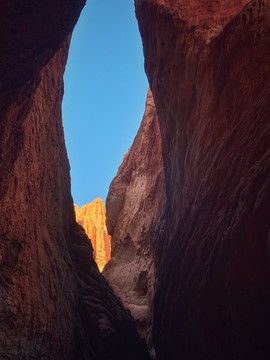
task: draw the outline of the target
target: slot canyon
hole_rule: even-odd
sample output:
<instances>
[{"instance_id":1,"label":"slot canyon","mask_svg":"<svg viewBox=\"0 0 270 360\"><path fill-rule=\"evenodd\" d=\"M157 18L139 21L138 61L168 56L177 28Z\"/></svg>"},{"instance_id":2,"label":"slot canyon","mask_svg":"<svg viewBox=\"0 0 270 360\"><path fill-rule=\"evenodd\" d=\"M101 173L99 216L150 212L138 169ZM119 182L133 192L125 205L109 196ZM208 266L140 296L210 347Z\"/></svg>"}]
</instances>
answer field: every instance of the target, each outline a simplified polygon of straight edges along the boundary
<instances>
[{"instance_id":1,"label":"slot canyon","mask_svg":"<svg viewBox=\"0 0 270 360\"><path fill-rule=\"evenodd\" d=\"M148 91L144 116L136 137L111 183L106 202L108 235L105 224L104 204L96 200L94 210L89 207L74 208L70 183L70 169L65 143L62 120L63 77L73 30L86 0L42 0L10 0L0 5L0 205L0 359L7 360L122 360L270 360L270 125L270 0L135 0L135 10L143 45L146 72L150 87ZM93 227L90 214L103 219L99 230Z\"/></svg>"}]
</instances>

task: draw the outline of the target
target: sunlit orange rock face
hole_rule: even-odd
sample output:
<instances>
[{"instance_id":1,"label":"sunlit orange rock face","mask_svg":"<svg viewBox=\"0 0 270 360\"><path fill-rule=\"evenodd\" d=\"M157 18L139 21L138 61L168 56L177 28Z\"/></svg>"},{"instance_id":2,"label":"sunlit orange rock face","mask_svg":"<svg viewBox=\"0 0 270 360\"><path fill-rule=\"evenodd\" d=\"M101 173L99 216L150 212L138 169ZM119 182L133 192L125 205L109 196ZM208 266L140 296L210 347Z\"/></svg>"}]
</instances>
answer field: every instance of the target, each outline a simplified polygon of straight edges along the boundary
<instances>
[{"instance_id":1,"label":"sunlit orange rock face","mask_svg":"<svg viewBox=\"0 0 270 360\"><path fill-rule=\"evenodd\" d=\"M105 207L102 199L96 198L92 203L84 205L80 208L76 205L74 205L75 213L77 222L84 228L86 233L91 241L93 248L93 255L96 262L98 266L100 271L102 271L104 267L109 260L111 256L111 236L107 234L106 220Z\"/></svg>"}]
</instances>

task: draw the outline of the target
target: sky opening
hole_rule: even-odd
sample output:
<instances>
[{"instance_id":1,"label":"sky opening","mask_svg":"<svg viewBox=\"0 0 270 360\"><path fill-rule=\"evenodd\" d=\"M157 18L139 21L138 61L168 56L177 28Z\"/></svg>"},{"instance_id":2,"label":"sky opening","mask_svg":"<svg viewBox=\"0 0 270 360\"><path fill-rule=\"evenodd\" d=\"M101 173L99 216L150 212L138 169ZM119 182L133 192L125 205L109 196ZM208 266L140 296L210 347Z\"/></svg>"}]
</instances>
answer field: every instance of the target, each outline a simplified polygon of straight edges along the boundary
<instances>
[{"instance_id":1,"label":"sky opening","mask_svg":"<svg viewBox=\"0 0 270 360\"><path fill-rule=\"evenodd\" d=\"M101 197L105 203L110 183L115 175L124 155L131 145L139 127L143 115L148 84L144 71L144 63L142 45L135 14L133 0L88 0L73 33L67 66L64 77L65 89L63 104L63 119L67 149L71 168L71 185L74 202L80 207L85 204L93 201L97 197Z\"/></svg>"}]
</instances>

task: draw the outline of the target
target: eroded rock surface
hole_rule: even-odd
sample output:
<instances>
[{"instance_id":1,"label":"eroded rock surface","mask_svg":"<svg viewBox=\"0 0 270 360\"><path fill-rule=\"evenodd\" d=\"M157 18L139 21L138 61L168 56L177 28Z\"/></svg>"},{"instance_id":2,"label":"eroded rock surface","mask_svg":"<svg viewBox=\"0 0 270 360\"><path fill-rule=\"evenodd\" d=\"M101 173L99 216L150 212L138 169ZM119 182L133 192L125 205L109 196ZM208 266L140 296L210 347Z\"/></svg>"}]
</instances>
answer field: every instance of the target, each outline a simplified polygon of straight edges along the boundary
<instances>
[{"instance_id":1,"label":"eroded rock surface","mask_svg":"<svg viewBox=\"0 0 270 360\"><path fill-rule=\"evenodd\" d=\"M104 267L111 258L111 236L107 232L105 207L102 199L96 198L94 201L79 208L77 205L74 205L76 220L84 229L91 242L93 249L93 255L96 262L100 271L102 271Z\"/></svg>"},{"instance_id":2,"label":"eroded rock surface","mask_svg":"<svg viewBox=\"0 0 270 360\"><path fill-rule=\"evenodd\" d=\"M70 187L69 165L64 140L61 116L61 106L63 91L63 74L68 52L69 36L85 1L31 1L14 0L1 4L0 19L0 71L1 77L0 100L0 206L1 210L0 225L0 359L24 359L52 360L61 359L139 359L148 357L144 346L140 341L130 314L123 306L99 271L93 258L91 245L82 228L76 223Z\"/></svg>"},{"instance_id":3,"label":"eroded rock surface","mask_svg":"<svg viewBox=\"0 0 270 360\"><path fill-rule=\"evenodd\" d=\"M140 335L144 338L148 337L150 347L149 331L152 315L153 288L154 280L154 233L157 221L163 209L165 192L164 185L164 173L161 149L161 141L156 110L151 91L149 89L147 97L145 114L133 144L129 151L124 157L123 162L119 168L116 176L111 183L106 202L108 231L112 236L112 258L106 266L103 273L123 302L131 311L136 322Z\"/></svg>"},{"instance_id":4,"label":"eroded rock surface","mask_svg":"<svg viewBox=\"0 0 270 360\"><path fill-rule=\"evenodd\" d=\"M166 187L166 210L158 232L156 259L156 288L154 300L154 341L159 359L225 359L270 359L270 314L269 310L270 292L269 229L270 200L269 107L269 86L270 26L269 1L234 1L136 0L136 10L144 48L146 70L155 101L161 130Z\"/></svg>"}]
</instances>

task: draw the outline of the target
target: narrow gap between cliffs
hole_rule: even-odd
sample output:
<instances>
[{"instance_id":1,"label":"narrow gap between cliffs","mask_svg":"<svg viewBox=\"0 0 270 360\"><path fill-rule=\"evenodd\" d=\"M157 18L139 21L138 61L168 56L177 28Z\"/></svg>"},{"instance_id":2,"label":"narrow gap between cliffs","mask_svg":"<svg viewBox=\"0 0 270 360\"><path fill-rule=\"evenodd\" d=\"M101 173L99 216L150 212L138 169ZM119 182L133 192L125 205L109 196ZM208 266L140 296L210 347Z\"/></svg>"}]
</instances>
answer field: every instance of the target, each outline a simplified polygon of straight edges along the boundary
<instances>
[{"instance_id":1,"label":"narrow gap between cliffs","mask_svg":"<svg viewBox=\"0 0 270 360\"><path fill-rule=\"evenodd\" d=\"M144 71L144 63L141 40L135 15L134 5L132 1L120 0L114 2L100 1L88 1L75 28L72 37L69 55L64 78L65 82L65 92L63 102L63 119L67 149L71 168L71 183L72 195L74 200L77 220L85 229L93 245L95 258L101 271L110 257L110 238L104 230L105 224L105 210L104 206L110 183L115 175L124 155L132 143L141 121L143 114L148 83ZM105 250L100 254L98 247L102 238L105 242Z\"/></svg>"}]
</instances>

